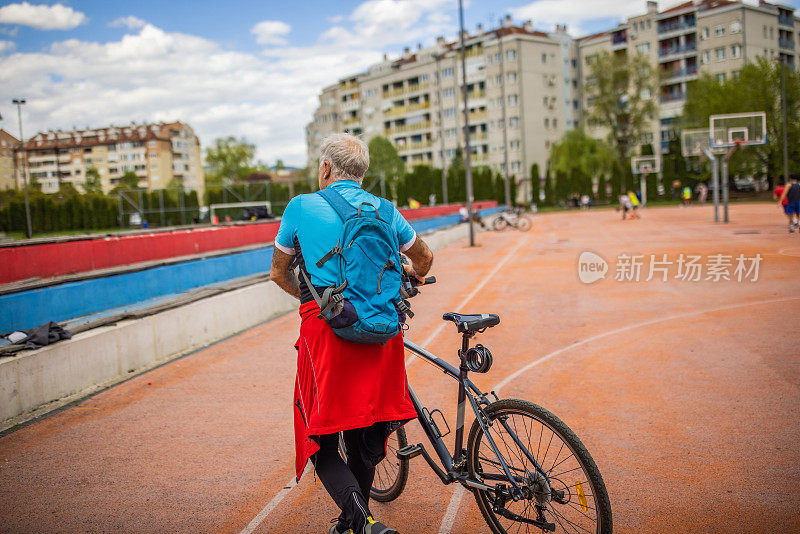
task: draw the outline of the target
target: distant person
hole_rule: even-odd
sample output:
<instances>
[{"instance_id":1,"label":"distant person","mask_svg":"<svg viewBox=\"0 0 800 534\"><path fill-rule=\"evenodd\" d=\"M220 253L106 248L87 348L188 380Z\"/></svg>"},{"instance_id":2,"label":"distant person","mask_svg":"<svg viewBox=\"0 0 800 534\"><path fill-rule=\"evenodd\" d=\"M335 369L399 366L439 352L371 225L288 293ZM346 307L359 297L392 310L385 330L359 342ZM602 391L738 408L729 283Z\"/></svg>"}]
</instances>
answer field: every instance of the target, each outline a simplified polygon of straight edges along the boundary
<instances>
[{"instance_id":1,"label":"distant person","mask_svg":"<svg viewBox=\"0 0 800 534\"><path fill-rule=\"evenodd\" d=\"M421 203L415 199L410 197L409 198L408 200L409 204L409 208L413 209L417 209L421 207Z\"/></svg>"},{"instance_id":2,"label":"distant person","mask_svg":"<svg viewBox=\"0 0 800 534\"><path fill-rule=\"evenodd\" d=\"M699 192L698 201L701 205L705 204L707 199L708 189L707 185L703 182L701 182L699 186Z\"/></svg>"},{"instance_id":3,"label":"distant person","mask_svg":"<svg viewBox=\"0 0 800 534\"><path fill-rule=\"evenodd\" d=\"M781 182L774 190L773 194L773 198L780 201L779 204L780 209L784 212L788 219L788 223L791 231L792 223L792 215L787 208L788 200L782 195L786 188L785 182Z\"/></svg>"},{"instance_id":4,"label":"distant person","mask_svg":"<svg viewBox=\"0 0 800 534\"><path fill-rule=\"evenodd\" d=\"M630 201L631 213L632 218L639 219L640 217L638 210L640 206L640 201L636 194L632 191L628 191L627 195Z\"/></svg>"},{"instance_id":5,"label":"distant person","mask_svg":"<svg viewBox=\"0 0 800 534\"><path fill-rule=\"evenodd\" d=\"M683 206L687 206L690 204L692 195L691 188L687 186L683 188L682 196Z\"/></svg>"},{"instance_id":6,"label":"distant person","mask_svg":"<svg viewBox=\"0 0 800 534\"><path fill-rule=\"evenodd\" d=\"M677 179L672 182L672 192L671 190L673 200L677 200L678 198L681 187L681 182Z\"/></svg>"},{"instance_id":7,"label":"distant person","mask_svg":"<svg viewBox=\"0 0 800 534\"><path fill-rule=\"evenodd\" d=\"M797 175L791 175L789 183L785 186L780 198L780 204L783 205L783 201L786 200L786 204L784 210L789 219L789 232L793 233L796 228L798 228L798 219L800 216L800 183L798 183Z\"/></svg>"},{"instance_id":8,"label":"distant person","mask_svg":"<svg viewBox=\"0 0 800 534\"><path fill-rule=\"evenodd\" d=\"M589 195L585 194L581 196L581 206L583 210L588 210L591 204L591 201Z\"/></svg>"},{"instance_id":9,"label":"distant person","mask_svg":"<svg viewBox=\"0 0 800 534\"><path fill-rule=\"evenodd\" d=\"M631 209L632 205L629 196L626 194L620 194L619 199L620 209L622 213L622 220L626 220L627 214Z\"/></svg>"}]
</instances>

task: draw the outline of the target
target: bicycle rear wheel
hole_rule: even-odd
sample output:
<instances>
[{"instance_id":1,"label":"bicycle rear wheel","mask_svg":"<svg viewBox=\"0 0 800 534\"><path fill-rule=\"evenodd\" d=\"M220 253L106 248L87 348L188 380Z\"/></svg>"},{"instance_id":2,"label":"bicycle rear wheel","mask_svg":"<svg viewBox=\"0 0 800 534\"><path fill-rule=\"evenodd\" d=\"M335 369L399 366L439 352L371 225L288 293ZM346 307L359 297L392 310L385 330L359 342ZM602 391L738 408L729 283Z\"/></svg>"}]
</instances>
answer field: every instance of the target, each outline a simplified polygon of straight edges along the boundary
<instances>
[{"instance_id":1,"label":"bicycle rear wheel","mask_svg":"<svg viewBox=\"0 0 800 534\"><path fill-rule=\"evenodd\" d=\"M481 513L493 532L499 534L537 531L541 529L525 521L537 520L555 524L557 532L610 534L612 530L612 513L609 498L602 478L591 456L577 437L564 423L544 408L526 401L514 399L504 399L491 404L484 410L489 422L488 430L516 482L523 490L524 498L516 502L508 500L496 511L494 494L474 489L474 494ZM479 423L475 419L468 440L467 465L470 476L491 486L503 482L508 488L511 484ZM513 438L513 432L546 474L547 479L539 472Z\"/></svg>"},{"instance_id":2,"label":"bicycle rear wheel","mask_svg":"<svg viewBox=\"0 0 800 534\"><path fill-rule=\"evenodd\" d=\"M508 225L507 220L502 216L497 216L493 222L492 229L496 231L503 231Z\"/></svg>"}]
</instances>

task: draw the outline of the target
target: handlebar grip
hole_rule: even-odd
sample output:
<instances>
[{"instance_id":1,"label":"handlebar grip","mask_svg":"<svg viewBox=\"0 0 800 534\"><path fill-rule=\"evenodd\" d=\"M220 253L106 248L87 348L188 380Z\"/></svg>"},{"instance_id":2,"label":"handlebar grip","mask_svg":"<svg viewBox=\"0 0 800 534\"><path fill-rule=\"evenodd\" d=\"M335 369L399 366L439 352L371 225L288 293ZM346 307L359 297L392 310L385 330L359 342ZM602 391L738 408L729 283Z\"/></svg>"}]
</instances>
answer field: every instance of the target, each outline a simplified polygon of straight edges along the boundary
<instances>
[{"instance_id":1,"label":"handlebar grip","mask_svg":"<svg viewBox=\"0 0 800 534\"><path fill-rule=\"evenodd\" d=\"M435 276L425 277L425 284L432 284L436 283L436 278Z\"/></svg>"}]
</instances>

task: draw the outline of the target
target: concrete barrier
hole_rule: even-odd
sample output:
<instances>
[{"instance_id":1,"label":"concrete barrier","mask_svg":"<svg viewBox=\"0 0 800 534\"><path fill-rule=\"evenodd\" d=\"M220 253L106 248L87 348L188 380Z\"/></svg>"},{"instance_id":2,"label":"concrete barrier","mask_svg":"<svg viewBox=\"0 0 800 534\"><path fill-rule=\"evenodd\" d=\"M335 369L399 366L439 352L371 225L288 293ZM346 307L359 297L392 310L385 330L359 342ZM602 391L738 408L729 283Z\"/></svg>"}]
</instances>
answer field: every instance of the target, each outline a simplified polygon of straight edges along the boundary
<instances>
[{"instance_id":1,"label":"concrete barrier","mask_svg":"<svg viewBox=\"0 0 800 534\"><path fill-rule=\"evenodd\" d=\"M0 357L0 431L32 419L134 375L269 320L296 308L298 303L271 282L261 282L140 319L125 321L79 334L69 340L36 350L23 352L14 357ZM468 226L461 224L433 232L423 236L434 251L467 238Z\"/></svg>"}]
</instances>

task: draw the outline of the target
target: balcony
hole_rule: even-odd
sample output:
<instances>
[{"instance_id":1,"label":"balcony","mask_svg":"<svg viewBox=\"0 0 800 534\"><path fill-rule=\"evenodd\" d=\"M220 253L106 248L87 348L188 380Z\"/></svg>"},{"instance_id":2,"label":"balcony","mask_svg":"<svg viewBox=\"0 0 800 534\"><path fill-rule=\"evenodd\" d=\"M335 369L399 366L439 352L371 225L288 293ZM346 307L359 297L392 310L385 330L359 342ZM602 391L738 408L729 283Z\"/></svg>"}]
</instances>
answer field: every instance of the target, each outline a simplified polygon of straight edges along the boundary
<instances>
[{"instance_id":1,"label":"balcony","mask_svg":"<svg viewBox=\"0 0 800 534\"><path fill-rule=\"evenodd\" d=\"M385 130L386 135L389 135L414 131L430 129L431 125L431 121L423 121L418 123L401 125L387 128Z\"/></svg>"},{"instance_id":2,"label":"balcony","mask_svg":"<svg viewBox=\"0 0 800 534\"><path fill-rule=\"evenodd\" d=\"M426 140L419 142L409 143L405 145L398 145L398 150L402 152L421 150L427 149L434 145L432 140Z\"/></svg>"},{"instance_id":3,"label":"balcony","mask_svg":"<svg viewBox=\"0 0 800 534\"><path fill-rule=\"evenodd\" d=\"M478 99L485 98L486 93L485 90L474 90L469 92L468 93L468 99Z\"/></svg>"},{"instance_id":4,"label":"balcony","mask_svg":"<svg viewBox=\"0 0 800 534\"><path fill-rule=\"evenodd\" d=\"M360 121L359 117L350 117L342 120L342 125L346 126L358 123Z\"/></svg>"},{"instance_id":5,"label":"balcony","mask_svg":"<svg viewBox=\"0 0 800 534\"><path fill-rule=\"evenodd\" d=\"M483 141L488 139L488 132L472 132L471 131L470 136L471 141Z\"/></svg>"},{"instance_id":6,"label":"balcony","mask_svg":"<svg viewBox=\"0 0 800 534\"><path fill-rule=\"evenodd\" d=\"M424 102L416 103L393 107L383 111L384 115L397 116L406 114L430 108L430 101L426 101Z\"/></svg>"},{"instance_id":7,"label":"balcony","mask_svg":"<svg viewBox=\"0 0 800 534\"><path fill-rule=\"evenodd\" d=\"M779 24L782 25L787 26L794 27L794 18L790 15L785 14L781 13L783 14L779 14L778 19Z\"/></svg>"},{"instance_id":8,"label":"balcony","mask_svg":"<svg viewBox=\"0 0 800 534\"><path fill-rule=\"evenodd\" d=\"M613 34L612 39L612 49L618 49L623 48L627 46L627 31L622 31Z\"/></svg>"},{"instance_id":9,"label":"balcony","mask_svg":"<svg viewBox=\"0 0 800 534\"><path fill-rule=\"evenodd\" d=\"M697 75L697 69L696 65L691 67L688 67L666 71L666 79L673 81L677 78L680 78Z\"/></svg>"},{"instance_id":10,"label":"balcony","mask_svg":"<svg viewBox=\"0 0 800 534\"><path fill-rule=\"evenodd\" d=\"M487 117L487 111L485 110L477 110L469 113L469 120L470 122L474 121L485 120Z\"/></svg>"},{"instance_id":11,"label":"balcony","mask_svg":"<svg viewBox=\"0 0 800 534\"><path fill-rule=\"evenodd\" d=\"M356 81L352 81L341 84L338 89L343 92L352 90L358 88L358 82Z\"/></svg>"},{"instance_id":12,"label":"balcony","mask_svg":"<svg viewBox=\"0 0 800 534\"><path fill-rule=\"evenodd\" d=\"M682 101L686 99L686 93L680 92L666 94L661 96L661 103L669 103Z\"/></svg>"},{"instance_id":13,"label":"balcony","mask_svg":"<svg viewBox=\"0 0 800 534\"><path fill-rule=\"evenodd\" d=\"M779 46L781 49L794 50L795 48L795 44L793 40L787 39L779 39Z\"/></svg>"},{"instance_id":14,"label":"balcony","mask_svg":"<svg viewBox=\"0 0 800 534\"><path fill-rule=\"evenodd\" d=\"M679 22L660 23L658 26L658 33L660 38L664 34L679 32L692 29L696 27L695 21L677 21Z\"/></svg>"},{"instance_id":15,"label":"balcony","mask_svg":"<svg viewBox=\"0 0 800 534\"><path fill-rule=\"evenodd\" d=\"M683 45L661 48L659 51L659 60L664 61L673 59L684 54L695 53L697 49L697 44L693 42L691 43L687 43Z\"/></svg>"},{"instance_id":16,"label":"balcony","mask_svg":"<svg viewBox=\"0 0 800 534\"><path fill-rule=\"evenodd\" d=\"M466 58L471 58L476 57L483 56L483 51L482 47L478 46L472 46L474 47L466 49L466 55L465 53ZM460 49L459 51L459 56L460 54Z\"/></svg>"},{"instance_id":17,"label":"balcony","mask_svg":"<svg viewBox=\"0 0 800 534\"><path fill-rule=\"evenodd\" d=\"M488 161L488 154L484 153L480 153L482 154L472 154L471 157L471 163L484 163Z\"/></svg>"},{"instance_id":18,"label":"balcony","mask_svg":"<svg viewBox=\"0 0 800 534\"><path fill-rule=\"evenodd\" d=\"M429 82L424 82L422 83L414 84L410 84L406 86L399 88L391 89L387 91L383 91L382 95L384 99L391 98L420 91L426 89L430 86Z\"/></svg>"}]
</instances>

